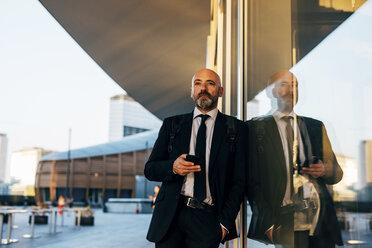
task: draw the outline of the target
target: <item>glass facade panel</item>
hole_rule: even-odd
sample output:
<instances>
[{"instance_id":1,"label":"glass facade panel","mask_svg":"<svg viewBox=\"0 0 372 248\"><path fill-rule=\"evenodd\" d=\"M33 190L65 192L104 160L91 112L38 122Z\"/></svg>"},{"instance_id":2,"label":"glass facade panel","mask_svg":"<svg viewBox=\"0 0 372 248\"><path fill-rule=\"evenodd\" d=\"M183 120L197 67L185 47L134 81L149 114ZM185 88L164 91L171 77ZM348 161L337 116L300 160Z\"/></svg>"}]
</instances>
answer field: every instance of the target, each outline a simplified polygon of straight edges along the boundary
<instances>
[{"instance_id":1,"label":"glass facade panel","mask_svg":"<svg viewBox=\"0 0 372 248\"><path fill-rule=\"evenodd\" d=\"M371 222L372 202L372 121L369 109L372 92L372 77L368 70L372 62L372 35L369 31L372 23L372 3L364 0L307 1L303 0L249 0L225 1L211 0L211 30L208 39L207 66L215 70L221 75L225 90L224 100L219 108L225 113L235 115L240 119L248 121L249 131L248 197L250 202L246 219L243 213L239 219L241 233L245 233L245 219L248 225L248 245L244 240L244 236L240 236L240 247L267 247L264 243L288 244L293 247L305 247L306 243L313 247L320 247L319 242L349 246L355 244L372 244ZM236 248L237 242L229 242Z\"/></svg>"},{"instance_id":2,"label":"glass facade panel","mask_svg":"<svg viewBox=\"0 0 372 248\"><path fill-rule=\"evenodd\" d=\"M248 214L248 226L254 217L261 221L262 227L253 220L250 232L251 237L257 240L278 243L302 248L308 242L315 248L321 242L350 245L355 243L372 244L371 222L372 204L371 178L372 164L371 159L372 121L369 109L371 105L372 77L369 72L369 68L372 63L372 34L368 31L372 23L372 3L362 1L299 1L279 1L274 4L270 1L248 1L248 23L246 31L249 35L247 54L248 58L247 117L249 121L250 143L250 171L258 180L251 179L252 186L260 189L259 193L253 193L251 204L257 211ZM248 247L261 247L262 243L248 239ZM287 122L282 116L292 116ZM311 168L301 169L302 166Z\"/></svg>"}]
</instances>

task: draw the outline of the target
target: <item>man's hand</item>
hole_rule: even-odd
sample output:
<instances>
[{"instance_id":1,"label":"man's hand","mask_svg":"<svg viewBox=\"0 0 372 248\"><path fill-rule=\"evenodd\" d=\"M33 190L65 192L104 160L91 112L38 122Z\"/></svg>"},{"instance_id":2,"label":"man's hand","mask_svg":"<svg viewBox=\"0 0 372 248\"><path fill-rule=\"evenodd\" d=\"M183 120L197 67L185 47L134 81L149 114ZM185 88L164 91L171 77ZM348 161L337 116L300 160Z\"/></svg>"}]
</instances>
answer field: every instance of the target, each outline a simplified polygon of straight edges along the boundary
<instances>
[{"instance_id":1,"label":"man's hand","mask_svg":"<svg viewBox=\"0 0 372 248\"><path fill-rule=\"evenodd\" d=\"M321 160L318 160L318 163L314 164L310 164L309 167L302 167L301 173L308 174L315 178L321 177L325 175L326 173L325 166Z\"/></svg>"},{"instance_id":2,"label":"man's hand","mask_svg":"<svg viewBox=\"0 0 372 248\"><path fill-rule=\"evenodd\" d=\"M192 172L196 172L201 171L200 165L194 165L194 163L185 160L187 154L183 154L180 156L174 161L173 166L173 171L174 173L179 175L184 176Z\"/></svg>"},{"instance_id":3,"label":"man's hand","mask_svg":"<svg viewBox=\"0 0 372 248\"><path fill-rule=\"evenodd\" d=\"M222 234L221 241L224 239L228 232L227 231L222 225L220 225L222 230Z\"/></svg>"}]
</instances>

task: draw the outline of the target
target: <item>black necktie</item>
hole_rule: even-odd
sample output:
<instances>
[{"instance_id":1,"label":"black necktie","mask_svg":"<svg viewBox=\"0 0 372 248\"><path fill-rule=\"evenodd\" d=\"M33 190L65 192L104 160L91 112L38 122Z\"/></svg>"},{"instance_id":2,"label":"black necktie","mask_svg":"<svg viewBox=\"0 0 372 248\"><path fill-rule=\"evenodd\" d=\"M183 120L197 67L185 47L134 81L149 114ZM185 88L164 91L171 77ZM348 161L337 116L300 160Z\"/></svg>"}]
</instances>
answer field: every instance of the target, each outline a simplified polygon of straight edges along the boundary
<instances>
[{"instance_id":1,"label":"black necktie","mask_svg":"<svg viewBox=\"0 0 372 248\"><path fill-rule=\"evenodd\" d=\"M206 197L206 170L205 165L206 151L206 126L205 121L211 116L207 115L198 115L198 117L201 117L201 122L197 135L195 151L195 155L199 157L200 159L200 163L201 171L199 172L195 172L194 175L194 198L196 198L199 202L203 202L203 201Z\"/></svg>"},{"instance_id":2,"label":"black necktie","mask_svg":"<svg viewBox=\"0 0 372 248\"><path fill-rule=\"evenodd\" d=\"M294 136L294 132L291 123L291 119L293 119L293 117L289 116L285 116L281 118L286 122L286 134L287 146L289 163L289 167L290 173L289 172L290 177L291 193L291 198L293 195L293 170L294 166L293 159L293 150Z\"/></svg>"}]
</instances>

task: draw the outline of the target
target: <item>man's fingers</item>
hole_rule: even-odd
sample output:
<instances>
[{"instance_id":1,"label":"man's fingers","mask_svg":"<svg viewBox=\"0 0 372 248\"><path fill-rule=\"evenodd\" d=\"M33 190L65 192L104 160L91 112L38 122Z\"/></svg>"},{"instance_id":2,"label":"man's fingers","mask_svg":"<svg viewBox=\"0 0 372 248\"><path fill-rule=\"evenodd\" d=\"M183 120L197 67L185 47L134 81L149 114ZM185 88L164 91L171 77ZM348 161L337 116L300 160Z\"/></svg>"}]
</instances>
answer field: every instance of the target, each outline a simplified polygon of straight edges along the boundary
<instances>
[{"instance_id":1,"label":"man's fingers","mask_svg":"<svg viewBox=\"0 0 372 248\"><path fill-rule=\"evenodd\" d=\"M184 161L180 160L182 161L176 161L175 164L177 166L192 166L195 164L193 162L182 160Z\"/></svg>"},{"instance_id":2,"label":"man's fingers","mask_svg":"<svg viewBox=\"0 0 372 248\"><path fill-rule=\"evenodd\" d=\"M184 166L180 165L182 166L178 166L176 169L177 174L184 176L192 172L197 172L201 171L201 170L200 166Z\"/></svg>"},{"instance_id":3,"label":"man's fingers","mask_svg":"<svg viewBox=\"0 0 372 248\"><path fill-rule=\"evenodd\" d=\"M317 178L323 175L324 171L322 168L317 169L311 168L303 168L301 171L301 173L307 174L312 176L316 178Z\"/></svg>"},{"instance_id":4,"label":"man's fingers","mask_svg":"<svg viewBox=\"0 0 372 248\"><path fill-rule=\"evenodd\" d=\"M311 163L310 168L323 168L324 165L322 164L312 164Z\"/></svg>"},{"instance_id":5,"label":"man's fingers","mask_svg":"<svg viewBox=\"0 0 372 248\"><path fill-rule=\"evenodd\" d=\"M198 166L184 166L180 165L176 167L177 170L184 171L189 171L187 172L195 171L199 171L201 170L200 166L196 165Z\"/></svg>"},{"instance_id":6,"label":"man's fingers","mask_svg":"<svg viewBox=\"0 0 372 248\"><path fill-rule=\"evenodd\" d=\"M183 165L184 166L192 166L195 164L192 162L188 161L184 161L181 166Z\"/></svg>"},{"instance_id":7,"label":"man's fingers","mask_svg":"<svg viewBox=\"0 0 372 248\"><path fill-rule=\"evenodd\" d=\"M180 158L186 159L187 154L183 154L179 156L182 157Z\"/></svg>"},{"instance_id":8,"label":"man's fingers","mask_svg":"<svg viewBox=\"0 0 372 248\"><path fill-rule=\"evenodd\" d=\"M201 170L200 166L196 165L197 166L183 166L181 165L177 168L184 171L190 171L188 172L193 171L199 171Z\"/></svg>"},{"instance_id":9,"label":"man's fingers","mask_svg":"<svg viewBox=\"0 0 372 248\"><path fill-rule=\"evenodd\" d=\"M307 173L311 173L322 172L321 168L319 171L319 169L311 170L304 170L303 168L303 171Z\"/></svg>"},{"instance_id":10,"label":"man's fingers","mask_svg":"<svg viewBox=\"0 0 372 248\"><path fill-rule=\"evenodd\" d=\"M313 167L309 168L307 167L303 167L302 170L307 171L321 171L325 169L322 167Z\"/></svg>"}]
</instances>

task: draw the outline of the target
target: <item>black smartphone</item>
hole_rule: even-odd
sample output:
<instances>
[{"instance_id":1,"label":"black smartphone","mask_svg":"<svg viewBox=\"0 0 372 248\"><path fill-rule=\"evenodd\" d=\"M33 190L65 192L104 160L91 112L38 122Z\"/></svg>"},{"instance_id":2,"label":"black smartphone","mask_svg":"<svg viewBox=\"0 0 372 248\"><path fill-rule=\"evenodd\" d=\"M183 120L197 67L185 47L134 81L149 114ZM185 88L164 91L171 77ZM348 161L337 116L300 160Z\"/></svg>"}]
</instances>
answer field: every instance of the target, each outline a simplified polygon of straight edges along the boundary
<instances>
[{"instance_id":1,"label":"black smartphone","mask_svg":"<svg viewBox=\"0 0 372 248\"><path fill-rule=\"evenodd\" d=\"M184 160L191 162L195 163L193 164L196 165L200 165L200 159L199 157L194 155L188 155L190 154L186 155L186 159Z\"/></svg>"},{"instance_id":2,"label":"black smartphone","mask_svg":"<svg viewBox=\"0 0 372 248\"><path fill-rule=\"evenodd\" d=\"M320 159L316 156L312 156L312 164L317 164L318 163Z\"/></svg>"},{"instance_id":3,"label":"black smartphone","mask_svg":"<svg viewBox=\"0 0 372 248\"><path fill-rule=\"evenodd\" d=\"M319 158L315 156L314 157L313 155L311 160L305 160L304 164L300 167L302 168L303 167L307 167L307 169L310 165L311 164L315 164L319 162Z\"/></svg>"}]
</instances>

